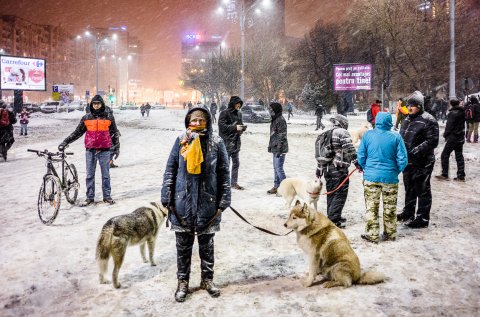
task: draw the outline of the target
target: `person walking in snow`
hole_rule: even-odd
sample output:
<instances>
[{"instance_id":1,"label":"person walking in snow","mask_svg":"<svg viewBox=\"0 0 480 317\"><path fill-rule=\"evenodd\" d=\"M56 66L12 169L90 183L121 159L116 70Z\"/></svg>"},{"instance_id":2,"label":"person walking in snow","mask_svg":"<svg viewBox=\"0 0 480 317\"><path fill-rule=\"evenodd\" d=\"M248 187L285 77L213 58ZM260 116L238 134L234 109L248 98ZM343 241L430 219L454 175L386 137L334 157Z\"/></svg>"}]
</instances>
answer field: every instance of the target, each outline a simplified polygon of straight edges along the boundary
<instances>
[{"instance_id":1,"label":"person walking in snow","mask_svg":"<svg viewBox=\"0 0 480 317\"><path fill-rule=\"evenodd\" d=\"M408 164L403 173L403 179L405 190L405 205L402 212L396 216L398 221L407 221L406 226L413 228L423 228L428 227L430 218L430 211L432 203L432 197L430 181L435 161L434 149L438 146L439 140L439 130L438 123L433 116L424 110L424 97L421 92L415 91L407 100L407 106L409 110L409 114L403 123L400 130L400 134L404 140L408 155Z\"/></svg>"},{"instance_id":2,"label":"person walking in snow","mask_svg":"<svg viewBox=\"0 0 480 317\"><path fill-rule=\"evenodd\" d=\"M441 161L442 171L441 175L437 175L436 178L440 180L449 180L449 160L451 152L454 151L457 164L457 177L453 179L456 181L465 181L465 165L463 153L463 146L465 142L465 111L460 105L460 101L455 99L450 101L451 108L448 114L447 121L443 136L446 142L441 155Z\"/></svg>"},{"instance_id":3,"label":"person walking in snow","mask_svg":"<svg viewBox=\"0 0 480 317\"><path fill-rule=\"evenodd\" d=\"M78 139L85 134L86 162L87 175L86 178L87 197L82 206L87 206L94 203L95 189L95 173L97 162L100 166L102 177L102 185L103 201L109 204L114 204L115 202L111 197L111 191L109 166L110 158L110 147L115 144L115 156L118 157L120 148L119 138L119 134L112 111L108 111L103 99L100 95L95 95L92 99L90 105L90 113L82 117L78 126L58 147L58 151L64 151L67 146Z\"/></svg>"},{"instance_id":4,"label":"person walking in snow","mask_svg":"<svg viewBox=\"0 0 480 317\"><path fill-rule=\"evenodd\" d=\"M364 194L366 206L366 221L365 233L360 236L369 242L378 243L379 239L386 240L395 240L397 235L397 224L396 211L398 191L398 176L405 168L408 161L406 148L402 138L398 133L391 132L392 124L392 118L389 113L381 112L377 114L375 128L365 132L358 149L357 156L358 163L363 171L364 179L363 183L364 187ZM383 198L383 222L384 232L380 237L379 212L380 198Z\"/></svg>"},{"instance_id":5,"label":"person walking in snow","mask_svg":"<svg viewBox=\"0 0 480 317\"><path fill-rule=\"evenodd\" d=\"M267 191L268 194L276 194L280 183L286 178L283 166L285 161L286 155L288 151L287 128L287 124L282 114L283 111L281 103L274 102L270 104L271 119L270 130L270 138L267 152L272 153L273 158L274 176L274 187Z\"/></svg>"},{"instance_id":6,"label":"person walking in snow","mask_svg":"<svg viewBox=\"0 0 480 317\"><path fill-rule=\"evenodd\" d=\"M161 203L169 209L169 218L171 222L171 230L175 231L177 256L177 275L178 283L174 298L178 302L184 302L189 291L189 285L192 251L195 238L197 236L201 270L201 279L200 288L205 290L213 297L219 297L220 289L213 284L214 268L214 233L220 230L220 226L222 211L230 206L231 198L229 160L224 141L218 136L213 133L211 115L207 108L202 106L190 108L185 118L185 131L175 141L168 159L163 178L163 184L161 192Z\"/></svg>"},{"instance_id":7,"label":"person walking in snow","mask_svg":"<svg viewBox=\"0 0 480 317\"><path fill-rule=\"evenodd\" d=\"M0 153L5 161L7 161L7 153L15 141L14 136L13 130L13 126L17 121L15 114L6 108L6 103L2 100L0 100Z\"/></svg>"},{"instance_id":8,"label":"person walking in snow","mask_svg":"<svg viewBox=\"0 0 480 317\"><path fill-rule=\"evenodd\" d=\"M466 140L468 143L472 142L472 134L473 136L473 142L478 144L478 137L479 139L478 130L480 119L480 104L478 100L475 96L471 96L469 100L465 105L464 110L465 108L465 118L467 123L467 127Z\"/></svg>"},{"instance_id":9,"label":"person walking in snow","mask_svg":"<svg viewBox=\"0 0 480 317\"><path fill-rule=\"evenodd\" d=\"M319 103L316 107L315 111L316 119L316 129L314 130L318 130L320 127L322 130L326 127L325 126L322 122L323 115L325 112L325 111L324 107L320 104Z\"/></svg>"},{"instance_id":10,"label":"person walking in snow","mask_svg":"<svg viewBox=\"0 0 480 317\"><path fill-rule=\"evenodd\" d=\"M29 121L30 113L28 112L26 107L23 107L22 110L19 115L20 119L21 131L21 136L27 136L28 134L27 128Z\"/></svg>"},{"instance_id":11,"label":"person walking in snow","mask_svg":"<svg viewBox=\"0 0 480 317\"><path fill-rule=\"evenodd\" d=\"M217 105L215 101L212 101L211 105L210 106L210 111L212 119L212 122L215 123L216 123L216 119Z\"/></svg>"},{"instance_id":12,"label":"person walking in snow","mask_svg":"<svg viewBox=\"0 0 480 317\"><path fill-rule=\"evenodd\" d=\"M293 117L293 104L287 100L286 99L287 105L288 119L289 121L290 117Z\"/></svg>"}]
</instances>

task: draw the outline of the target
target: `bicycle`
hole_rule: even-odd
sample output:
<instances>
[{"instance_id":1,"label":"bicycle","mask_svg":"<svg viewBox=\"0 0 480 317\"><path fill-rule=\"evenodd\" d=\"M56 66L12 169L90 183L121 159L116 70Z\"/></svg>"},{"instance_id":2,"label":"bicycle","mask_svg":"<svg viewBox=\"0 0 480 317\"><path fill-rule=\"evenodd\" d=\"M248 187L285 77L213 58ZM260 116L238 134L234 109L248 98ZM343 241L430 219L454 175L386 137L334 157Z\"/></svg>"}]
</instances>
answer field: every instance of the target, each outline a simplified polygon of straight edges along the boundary
<instances>
[{"instance_id":1,"label":"bicycle","mask_svg":"<svg viewBox=\"0 0 480 317\"><path fill-rule=\"evenodd\" d=\"M49 152L46 149L42 151L27 149L28 152L34 152L40 157L46 158L47 164L47 172L43 177L43 181L39 192L37 205L39 217L44 224L49 225L53 223L57 216L60 208L61 202L62 190L65 194L66 200L73 205L77 199L79 187L78 176L76 168L74 164L69 164L66 160L67 155L72 155L75 153L62 151L55 153ZM54 167L54 164L59 162L63 163L62 164L61 178Z\"/></svg>"}]
</instances>

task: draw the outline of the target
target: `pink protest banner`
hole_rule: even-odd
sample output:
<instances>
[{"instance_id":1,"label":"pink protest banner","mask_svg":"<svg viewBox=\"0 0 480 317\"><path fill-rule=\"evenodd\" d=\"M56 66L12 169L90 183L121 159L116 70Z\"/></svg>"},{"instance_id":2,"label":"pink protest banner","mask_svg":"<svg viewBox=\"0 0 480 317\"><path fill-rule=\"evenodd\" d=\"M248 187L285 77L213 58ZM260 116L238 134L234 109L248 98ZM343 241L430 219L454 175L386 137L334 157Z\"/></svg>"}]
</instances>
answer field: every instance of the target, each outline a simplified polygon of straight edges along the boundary
<instances>
[{"instance_id":1,"label":"pink protest banner","mask_svg":"<svg viewBox=\"0 0 480 317\"><path fill-rule=\"evenodd\" d=\"M367 90L372 90L372 65L368 64L338 64L334 66L334 91L344 91Z\"/></svg>"}]
</instances>

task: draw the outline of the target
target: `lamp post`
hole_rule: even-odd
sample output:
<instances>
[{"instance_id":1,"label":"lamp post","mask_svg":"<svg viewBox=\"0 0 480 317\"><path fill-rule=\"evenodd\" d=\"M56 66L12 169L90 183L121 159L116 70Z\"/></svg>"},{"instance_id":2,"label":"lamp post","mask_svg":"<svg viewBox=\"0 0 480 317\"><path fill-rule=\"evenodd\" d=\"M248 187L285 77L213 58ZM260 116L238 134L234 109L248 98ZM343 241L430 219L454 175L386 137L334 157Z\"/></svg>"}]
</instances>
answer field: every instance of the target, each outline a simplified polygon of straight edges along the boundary
<instances>
[{"instance_id":1,"label":"lamp post","mask_svg":"<svg viewBox=\"0 0 480 317\"><path fill-rule=\"evenodd\" d=\"M455 0L450 0L450 52L449 75L449 99L453 99L456 98L455 83L455 31Z\"/></svg>"}]
</instances>

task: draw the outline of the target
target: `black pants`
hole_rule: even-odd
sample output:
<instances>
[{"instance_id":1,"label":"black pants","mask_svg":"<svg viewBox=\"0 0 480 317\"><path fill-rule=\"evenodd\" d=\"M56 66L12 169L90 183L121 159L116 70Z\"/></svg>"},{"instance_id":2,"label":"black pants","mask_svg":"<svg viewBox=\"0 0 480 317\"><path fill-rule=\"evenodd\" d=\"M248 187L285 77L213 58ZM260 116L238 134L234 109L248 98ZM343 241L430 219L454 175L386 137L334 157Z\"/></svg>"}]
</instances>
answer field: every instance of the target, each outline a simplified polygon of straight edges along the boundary
<instances>
[{"instance_id":1,"label":"black pants","mask_svg":"<svg viewBox=\"0 0 480 317\"><path fill-rule=\"evenodd\" d=\"M428 223L430 216L430 211L432 203L432 197L430 181L433 170L433 162L426 167L416 167L412 165L408 165L403 172L403 180L405 188L405 206L403 210L406 218L413 218L419 217ZM417 200L418 204L417 215L415 216L415 210L417 206Z\"/></svg>"},{"instance_id":2,"label":"black pants","mask_svg":"<svg viewBox=\"0 0 480 317\"><path fill-rule=\"evenodd\" d=\"M457 142L447 141L442 152L441 157L442 175L449 177L448 176L449 164L449 160L451 152L454 151L455 153L455 157L457 164L457 177L461 178L465 178L465 165L463 153L463 143Z\"/></svg>"},{"instance_id":3,"label":"black pants","mask_svg":"<svg viewBox=\"0 0 480 317\"><path fill-rule=\"evenodd\" d=\"M325 127L323 123L322 122L322 116L317 116L316 121L316 129L317 131L320 127L323 130Z\"/></svg>"},{"instance_id":4,"label":"black pants","mask_svg":"<svg viewBox=\"0 0 480 317\"><path fill-rule=\"evenodd\" d=\"M343 208L345 204L348 194L349 184L349 180L347 180L342 187L335 192L327 196L327 213L328 217L332 222L336 223L340 222L341 217ZM327 191L331 191L337 188L342 181L348 176L348 168L336 168L332 165L330 165L327 170L327 167L323 167L323 173L326 183L326 187Z\"/></svg>"},{"instance_id":5,"label":"black pants","mask_svg":"<svg viewBox=\"0 0 480 317\"><path fill-rule=\"evenodd\" d=\"M177 279L189 280L191 264L192 250L195 238L195 235L188 233L180 232L176 232L177 266ZM214 233L210 234L197 235L197 239L199 247L199 254L201 262L201 276L202 280L206 279L211 280L213 279L214 269L213 271L214 263Z\"/></svg>"}]
</instances>

